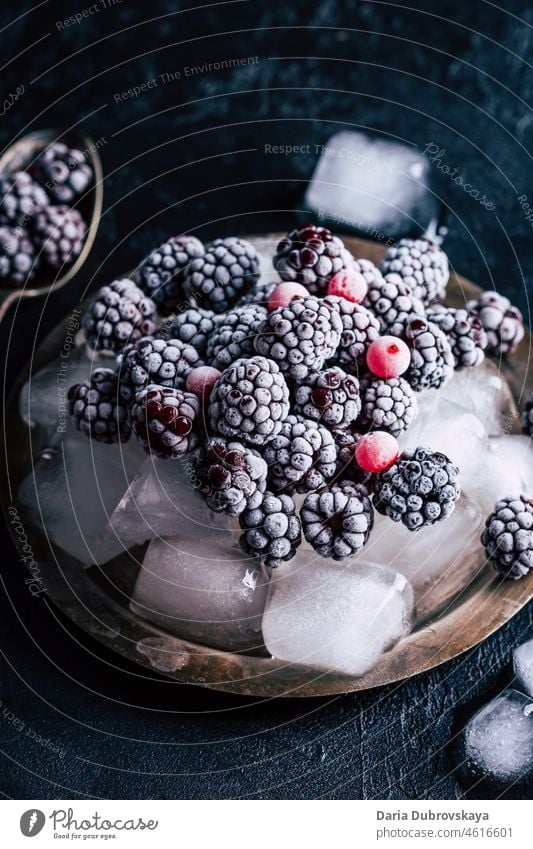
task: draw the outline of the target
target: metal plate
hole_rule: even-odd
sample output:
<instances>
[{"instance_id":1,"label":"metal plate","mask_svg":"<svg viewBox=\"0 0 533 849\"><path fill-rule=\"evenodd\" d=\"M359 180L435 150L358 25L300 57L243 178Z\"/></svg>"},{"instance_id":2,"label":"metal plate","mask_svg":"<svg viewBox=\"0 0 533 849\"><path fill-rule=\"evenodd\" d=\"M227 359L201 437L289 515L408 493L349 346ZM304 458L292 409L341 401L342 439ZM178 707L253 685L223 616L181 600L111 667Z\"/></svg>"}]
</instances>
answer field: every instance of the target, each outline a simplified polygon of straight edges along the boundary
<instances>
[{"instance_id":1,"label":"metal plate","mask_svg":"<svg viewBox=\"0 0 533 849\"><path fill-rule=\"evenodd\" d=\"M142 556L141 548L100 567L86 569L59 549L52 550L43 533L27 528L46 583L48 595L76 624L122 657L181 682L260 698L323 696L367 689L404 679L435 667L475 646L516 614L533 596L533 574L518 582L503 581L481 557L478 562L456 567L425 613L423 623L382 658L378 665L363 677L353 678L298 665L288 665L270 658L220 651L170 636L133 614L128 607L129 597ZM31 434L18 415L17 395L27 375L23 375L12 396L7 412L3 456L9 459L3 478L3 510L14 502L19 484L31 466ZM517 405L533 388L528 372L531 336L527 334L515 356L498 364L511 387ZM60 324L39 348L33 364L34 372L57 356L64 334L64 325ZM449 285L447 303L458 306L479 293L479 289L463 277L452 275ZM354 254L378 262L385 250L381 245L356 239L346 239L347 246ZM274 234L260 238L266 243L275 244L280 235Z\"/></svg>"}]
</instances>

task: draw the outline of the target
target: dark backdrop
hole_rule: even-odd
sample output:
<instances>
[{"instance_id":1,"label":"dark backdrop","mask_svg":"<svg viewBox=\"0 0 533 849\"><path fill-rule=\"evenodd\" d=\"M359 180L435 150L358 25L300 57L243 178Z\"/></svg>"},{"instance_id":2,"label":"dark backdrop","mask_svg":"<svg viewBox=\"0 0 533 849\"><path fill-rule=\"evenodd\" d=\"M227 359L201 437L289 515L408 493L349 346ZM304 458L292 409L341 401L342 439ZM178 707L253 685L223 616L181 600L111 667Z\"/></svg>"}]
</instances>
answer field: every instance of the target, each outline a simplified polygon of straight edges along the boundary
<instances>
[{"instance_id":1,"label":"dark backdrop","mask_svg":"<svg viewBox=\"0 0 533 849\"><path fill-rule=\"evenodd\" d=\"M161 236L196 227L200 237L283 228L291 223L316 157L264 155L264 144L323 143L340 124L366 128L423 146L431 142L445 149L444 161L496 204L489 212L450 180L442 181L442 198L449 208L446 248L455 267L484 286L495 285L527 311L527 290L533 269L532 230L517 197L530 191L533 77L526 60L533 14L528 2L505 2L505 10L490 2L307 2L274 3L261 0L207 4L115 0L31 3L3 3L0 12L3 97L24 85L24 94L6 111L0 125L1 147L27 131L50 126L81 127L99 142L105 170L105 211L95 249L101 267L95 280L82 279L46 305L26 305L0 334L9 383L20 368L34 338L79 301L87 282L93 287L132 267ZM122 666L41 600L32 600L22 587L20 565L3 529L0 689L1 794L16 798L123 797L153 798L457 798L464 792L454 776L450 740L473 710L510 680L510 651L531 632L532 606L478 648L430 673L393 687L332 699L256 703L144 677L139 668ZM238 69L187 74L185 68L238 57L258 58ZM158 82L136 97L122 97L123 91L156 78ZM29 728L62 751L58 755L26 733ZM70 15L97 7L79 23L62 24ZM475 785L469 794L481 797L498 793Z\"/></svg>"}]
</instances>

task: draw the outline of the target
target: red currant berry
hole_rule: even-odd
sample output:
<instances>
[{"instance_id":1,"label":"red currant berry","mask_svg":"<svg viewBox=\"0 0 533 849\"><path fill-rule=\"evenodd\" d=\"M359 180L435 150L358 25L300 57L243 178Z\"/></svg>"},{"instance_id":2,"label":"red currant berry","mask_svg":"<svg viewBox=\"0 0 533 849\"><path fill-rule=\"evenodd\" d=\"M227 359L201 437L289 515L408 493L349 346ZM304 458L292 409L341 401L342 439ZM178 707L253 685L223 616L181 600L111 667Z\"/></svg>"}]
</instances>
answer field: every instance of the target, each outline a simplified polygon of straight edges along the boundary
<instances>
[{"instance_id":1,"label":"red currant berry","mask_svg":"<svg viewBox=\"0 0 533 849\"><path fill-rule=\"evenodd\" d=\"M382 431L375 431L360 437L355 449L355 459L357 464L365 471L369 473L377 473L383 471L391 466L395 462L399 455L399 446L397 440L389 433Z\"/></svg>"},{"instance_id":2,"label":"red currant berry","mask_svg":"<svg viewBox=\"0 0 533 849\"><path fill-rule=\"evenodd\" d=\"M202 366L194 369L189 373L186 382L186 387L188 391L194 393L204 402L208 401L215 384L221 376L221 371L209 366Z\"/></svg>"},{"instance_id":3,"label":"red currant berry","mask_svg":"<svg viewBox=\"0 0 533 849\"><path fill-rule=\"evenodd\" d=\"M362 274L353 269L351 270L342 270L333 275L329 282L328 289L328 295L340 297L355 303L361 303L367 294L368 286L366 281Z\"/></svg>"},{"instance_id":4,"label":"red currant berry","mask_svg":"<svg viewBox=\"0 0 533 849\"><path fill-rule=\"evenodd\" d=\"M371 372L377 376L385 379L398 377L404 373L409 367L411 358L410 350L403 340L393 336L383 336L373 341L368 348L366 358L367 365Z\"/></svg>"},{"instance_id":5,"label":"red currant berry","mask_svg":"<svg viewBox=\"0 0 533 849\"><path fill-rule=\"evenodd\" d=\"M305 297L309 294L307 289L302 284L291 282L282 282L274 289L269 298L268 305L269 310L273 310L282 307L286 307L294 300L300 298Z\"/></svg>"}]
</instances>

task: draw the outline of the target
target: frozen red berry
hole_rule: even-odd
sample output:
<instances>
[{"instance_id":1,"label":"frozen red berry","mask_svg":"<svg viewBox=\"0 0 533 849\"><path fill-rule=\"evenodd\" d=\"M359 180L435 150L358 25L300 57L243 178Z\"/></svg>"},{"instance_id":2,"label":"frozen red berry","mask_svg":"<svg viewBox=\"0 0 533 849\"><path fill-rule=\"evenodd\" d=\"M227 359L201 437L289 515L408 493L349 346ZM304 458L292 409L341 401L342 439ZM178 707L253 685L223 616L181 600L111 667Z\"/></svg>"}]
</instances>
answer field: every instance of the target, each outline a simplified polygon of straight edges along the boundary
<instances>
[{"instance_id":1,"label":"frozen red berry","mask_svg":"<svg viewBox=\"0 0 533 849\"><path fill-rule=\"evenodd\" d=\"M221 376L221 372L217 369L210 366L201 366L192 370L189 374L186 381L186 387L188 391L193 393L199 397L203 402L207 402L211 394L213 387Z\"/></svg>"},{"instance_id":2,"label":"frozen red berry","mask_svg":"<svg viewBox=\"0 0 533 849\"><path fill-rule=\"evenodd\" d=\"M269 298L268 303L268 308L270 311L281 307L286 307L294 300L298 298L307 297L309 293L307 289L301 284L294 282L282 282L274 289Z\"/></svg>"},{"instance_id":3,"label":"frozen red berry","mask_svg":"<svg viewBox=\"0 0 533 849\"><path fill-rule=\"evenodd\" d=\"M384 431L375 431L361 437L357 443L355 450L355 458L358 465L365 471L369 473L378 473L387 469L395 462L399 455L400 451L397 440L390 434Z\"/></svg>"},{"instance_id":4,"label":"frozen red berry","mask_svg":"<svg viewBox=\"0 0 533 849\"><path fill-rule=\"evenodd\" d=\"M371 343L367 351L367 366L373 374L386 379L398 377L404 373L408 368L410 364L411 356L409 349L405 342L399 338L394 336L382 336Z\"/></svg>"},{"instance_id":5,"label":"frozen red berry","mask_svg":"<svg viewBox=\"0 0 533 849\"><path fill-rule=\"evenodd\" d=\"M334 274L328 285L328 295L340 297L355 303L361 303L364 299L368 291L368 285L362 274L354 269L344 269Z\"/></svg>"}]
</instances>

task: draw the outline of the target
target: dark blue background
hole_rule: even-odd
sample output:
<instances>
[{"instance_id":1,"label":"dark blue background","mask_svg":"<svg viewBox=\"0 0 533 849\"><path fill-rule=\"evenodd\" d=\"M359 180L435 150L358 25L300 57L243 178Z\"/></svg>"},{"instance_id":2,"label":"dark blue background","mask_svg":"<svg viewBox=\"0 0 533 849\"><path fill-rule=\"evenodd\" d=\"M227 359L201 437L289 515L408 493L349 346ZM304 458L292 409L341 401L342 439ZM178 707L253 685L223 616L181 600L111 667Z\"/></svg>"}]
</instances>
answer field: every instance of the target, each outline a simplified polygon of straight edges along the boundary
<instances>
[{"instance_id":1,"label":"dark blue background","mask_svg":"<svg viewBox=\"0 0 533 849\"><path fill-rule=\"evenodd\" d=\"M455 268L484 286L495 285L528 312L527 293L533 270L532 231L516 198L533 191L531 165L533 75L526 61L533 14L528 2L507 2L505 11L485 2L412 2L408 5L376 2L230 2L193 9L191 4L158 1L109 3L80 23L61 28L57 23L92 4L81 0L74 3L3 3L0 13L4 97L23 83L26 92L0 121L1 147L22 133L49 126L80 126L101 143L105 173L105 212L94 252L102 267L94 279L82 278L46 305L24 305L15 322L1 328L2 355L10 382L23 363L38 326L40 335L82 298L85 285L98 286L131 266L162 236L195 227L200 236L280 229L290 224L315 164L315 155L283 158L264 154L264 144L323 143L339 125L370 129L425 147L430 141L445 149L445 162L496 204L491 213L447 179L442 184L442 200L449 207L447 249ZM531 606L477 649L432 672L394 687L332 699L258 703L146 678L138 668L128 667L76 630L42 599L31 599L23 587L21 567L3 529L0 690L1 794L16 798L187 798L457 798L463 793L454 775L450 741L473 710L508 682L510 651L533 630ZM186 66L257 55L258 61L245 67L184 77ZM118 103L115 95L160 75L183 75ZM28 727L65 752L61 758L26 735ZM487 797L502 792L473 785L469 795ZM512 787L507 795L522 797L525 791Z\"/></svg>"}]
</instances>

